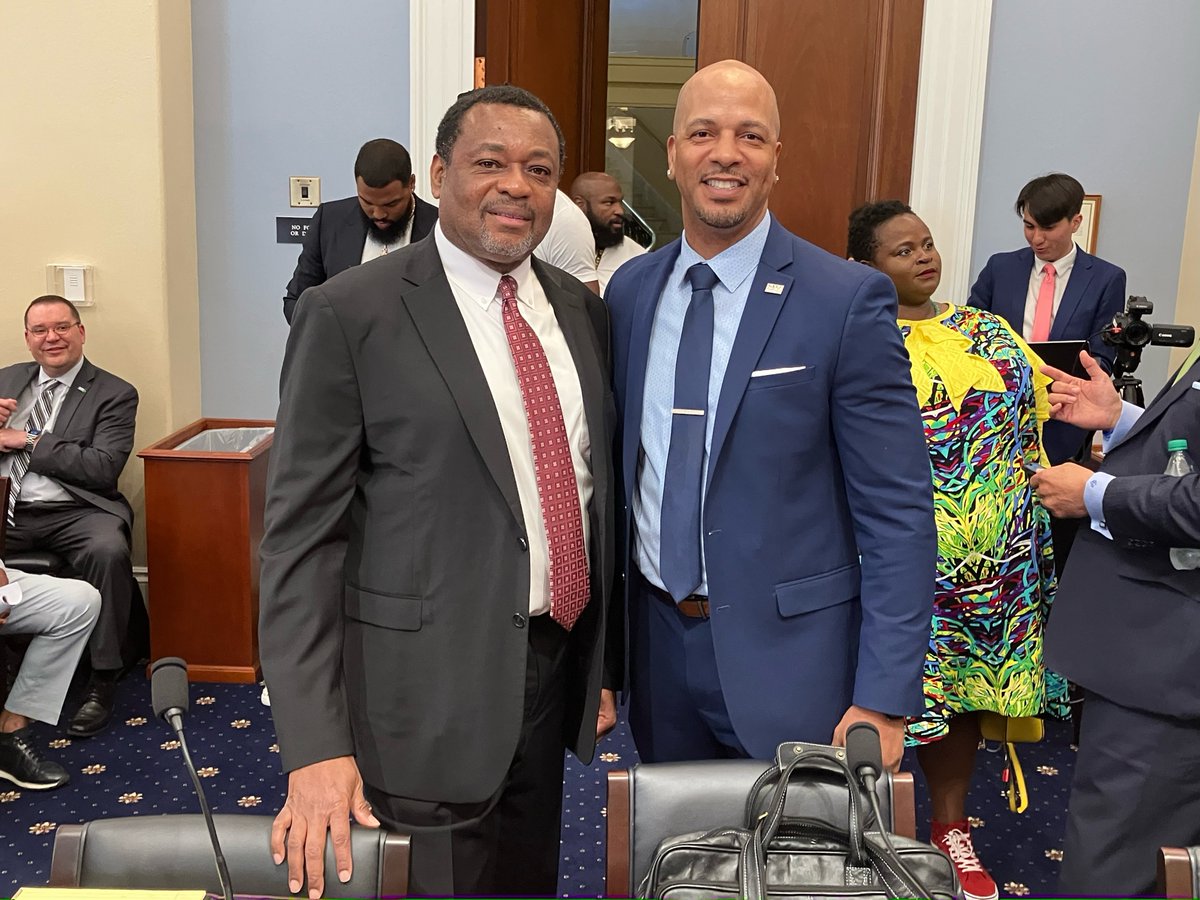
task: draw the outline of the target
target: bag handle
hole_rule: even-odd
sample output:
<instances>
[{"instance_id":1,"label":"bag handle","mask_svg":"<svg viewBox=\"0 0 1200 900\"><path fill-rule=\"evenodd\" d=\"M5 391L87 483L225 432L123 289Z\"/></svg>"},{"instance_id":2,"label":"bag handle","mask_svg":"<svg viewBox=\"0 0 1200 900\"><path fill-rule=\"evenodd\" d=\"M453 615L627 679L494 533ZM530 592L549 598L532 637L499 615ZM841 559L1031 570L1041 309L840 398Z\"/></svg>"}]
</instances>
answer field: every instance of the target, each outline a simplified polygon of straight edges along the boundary
<instances>
[{"instance_id":1,"label":"bag handle","mask_svg":"<svg viewBox=\"0 0 1200 900\"><path fill-rule=\"evenodd\" d=\"M843 776L848 786L849 816L847 835L849 839L848 866L868 869L873 868L864 847L862 800L856 781L847 764L826 751L806 750L794 758L781 772L776 768L770 769L757 780L748 803L753 804L759 790L778 777L778 784L768 809L753 827L753 833L740 852L739 873L741 884L741 896L747 900L767 900L766 860L767 848L779 829L783 816L789 783L796 771L813 769L829 773L831 768ZM819 760L820 766L812 765Z\"/></svg>"}]
</instances>

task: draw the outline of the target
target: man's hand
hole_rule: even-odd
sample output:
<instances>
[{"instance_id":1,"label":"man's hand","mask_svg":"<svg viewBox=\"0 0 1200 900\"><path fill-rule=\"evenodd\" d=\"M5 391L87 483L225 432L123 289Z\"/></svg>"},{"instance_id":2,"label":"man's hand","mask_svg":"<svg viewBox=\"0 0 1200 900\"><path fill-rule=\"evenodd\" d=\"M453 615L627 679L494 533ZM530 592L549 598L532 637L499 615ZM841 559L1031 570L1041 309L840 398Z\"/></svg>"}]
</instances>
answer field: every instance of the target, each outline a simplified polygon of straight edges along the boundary
<instances>
[{"instance_id":1,"label":"man's hand","mask_svg":"<svg viewBox=\"0 0 1200 900\"><path fill-rule=\"evenodd\" d=\"M879 730L883 766L887 771L898 772L903 753L904 718L894 718L882 713L852 705L845 713L835 729L832 739L833 746L845 746L846 734L850 726L861 720L872 724Z\"/></svg>"},{"instance_id":2,"label":"man's hand","mask_svg":"<svg viewBox=\"0 0 1200 900\"><path fill-rule=\"evenodd\" d=\"M0 426L5 426L12 414L16 410L17 404L17 400L13 398L0 398Z\"/></svg>"},{"instance_id":3,"label":"man's hand","mask_svg":"<svg viewBox=\"0 0 1200 900\"><path fill-rule=\"evenodd\" d=\"M1091 470L1073 463L1064 463L1047 469L1040 470L1031 476L1030 483L1042 503L1053 516L1060 518L1075 518L1087 516L1088 512L1084 500L1084 488L1092 474Z\"/></svg>"},{"instance_id":4,"label":"man's hand","mask_svg":"<svg viewBox=\"0 0 1200 900\"><path fill-rule=\"evenodd\" d=\"M1121 398L1112 384L1110 377L1086 351L1081 351L1080 359L1088 375L1086 379L1074 376L1048 365L1041 366L1041 372L1053 380L1048 390L1048 397L1052 418L1088 430L1109 430L1117 424L1123 408Z\"/></svg>"},{"instance_id":5,"label":"man's hand","mask_svg":"<svg viewBox=\"0 0 1200 900\"><path fill-rule=\"evenodd\" d=\"M289 775L288 795L283 808L274 820L270 838L271 851L276 865L287 859L289 890L294 893L300 892L306 872L309 897L316 900L322 896L324 888L324 857L327 829L331 835L339 880L344 883L350 880L352 869L349 819L351 814L360 825L375 827L379 825L364 797L362 780L353 757L346 756L321 761L292 771Z\"/></svg>"},{"instance_id":6,"label":"man's hand","mask_svg":"<svg viewBox=\"0 0 1200 900\"><path fill-rule=\"evenodd\" d=\"M0 430L0 450L7 452L24 449L28 435L24 430L4 428Z\"/></svg>"},{"instance_id":7,"label":"man's hand","mask_svg":"<svg viewBox=\"0 0 1200 900\"><path fill-rule=\"evenodd\" d=\"M615 727L617 717L615 695L613 691L608 689L602 689L598 714L596 736L597 743L605 735Z\"/></svg>"}]
</instances>

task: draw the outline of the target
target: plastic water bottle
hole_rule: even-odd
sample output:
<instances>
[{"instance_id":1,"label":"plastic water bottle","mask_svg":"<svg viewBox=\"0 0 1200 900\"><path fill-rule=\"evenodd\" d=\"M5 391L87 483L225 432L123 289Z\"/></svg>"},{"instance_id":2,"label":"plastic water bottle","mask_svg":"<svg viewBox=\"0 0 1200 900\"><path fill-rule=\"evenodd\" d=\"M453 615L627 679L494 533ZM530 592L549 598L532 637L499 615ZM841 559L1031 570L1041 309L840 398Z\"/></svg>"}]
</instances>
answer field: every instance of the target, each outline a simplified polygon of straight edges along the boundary
<instances>
[{"instance_id":1,"label":"plastic water bottle","mask_svg":"<svg viewBox=\"0 0 1200 900\"><path fill-rule=\"evenodd\" d=\"M1181 476L1195 472L1195 467L1187 451L1188 445L1187 441L1183 439L1168 440L1167 448L1170 455L1164 474L1175 476ZM1190 570L1200 568L1200 549L1192 548L1171 548L1169 552L1170 560L1174 568L1178 570Z\"/></svg>"}]
</instances>

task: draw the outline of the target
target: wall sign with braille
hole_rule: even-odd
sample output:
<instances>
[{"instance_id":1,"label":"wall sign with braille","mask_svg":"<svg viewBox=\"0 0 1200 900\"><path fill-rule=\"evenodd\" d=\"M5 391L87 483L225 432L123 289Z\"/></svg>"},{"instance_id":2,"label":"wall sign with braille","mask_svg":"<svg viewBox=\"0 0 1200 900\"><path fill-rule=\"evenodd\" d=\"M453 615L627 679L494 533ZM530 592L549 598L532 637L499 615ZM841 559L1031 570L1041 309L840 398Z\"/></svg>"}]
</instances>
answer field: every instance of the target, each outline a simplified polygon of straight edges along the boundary
<instances>
[{"instance_id":1,"label":"wall sign with braille","mask_svg":"<svg viewBox=\"0 0 1200 900\"><path fill-rule=\"evenodd\" d=\"M309 227L311 219L306 217L276 217L277 231L277 243L302 243Z\"/></svg>"}]
</instances>

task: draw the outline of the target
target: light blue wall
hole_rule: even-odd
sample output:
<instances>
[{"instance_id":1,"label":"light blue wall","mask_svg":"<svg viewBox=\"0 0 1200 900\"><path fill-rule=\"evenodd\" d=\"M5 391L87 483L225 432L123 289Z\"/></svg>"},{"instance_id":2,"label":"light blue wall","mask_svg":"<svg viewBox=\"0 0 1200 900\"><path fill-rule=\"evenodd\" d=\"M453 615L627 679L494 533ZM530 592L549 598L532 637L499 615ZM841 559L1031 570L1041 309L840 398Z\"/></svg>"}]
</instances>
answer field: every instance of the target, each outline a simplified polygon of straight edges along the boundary
<instances>
[{"instance_id":1,"label":"light blue wall","mask_svg":"<svg viewBox=\"0 0 1200 900\"><path fill-rule=\"evenodd\" d=\"M1200 4L1192 0L1153 0L1143 3L1113 0L995 0L993 13L972 263L972 279L993 253L1025 246L1020 223L1012 208L1021 186L1034 176L1060 170L1078 177L1087 192L1103 195L1096 251L1126 269L1129 293L1147 296L1155 305L1154 322L1173 321L1187 202L1200 108ZM1138 372L1149 394L1165 381L1168 350L1148 348Z\"/></svg>"},{"instance_id":2,"label":"light blue wall","mask_svg":"<svg viewBox=\"0 0 1200 900\"><path fill-rule=\"evenodd\" d=\"M276 216L309 216L310 212L289 207L288 176L321 176L322 200L336 199L354 194L353 160L364 141L385 135L408 145L409 0L201 0L192 4L194 97L202 387L202 411L205 416L275 418L278 378L288 329L282 315L282 296L295 264L300 245L275 243ZM419 191L427 179L428 161L413 153Z\"/></svg>"}]
</instances>

